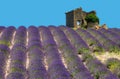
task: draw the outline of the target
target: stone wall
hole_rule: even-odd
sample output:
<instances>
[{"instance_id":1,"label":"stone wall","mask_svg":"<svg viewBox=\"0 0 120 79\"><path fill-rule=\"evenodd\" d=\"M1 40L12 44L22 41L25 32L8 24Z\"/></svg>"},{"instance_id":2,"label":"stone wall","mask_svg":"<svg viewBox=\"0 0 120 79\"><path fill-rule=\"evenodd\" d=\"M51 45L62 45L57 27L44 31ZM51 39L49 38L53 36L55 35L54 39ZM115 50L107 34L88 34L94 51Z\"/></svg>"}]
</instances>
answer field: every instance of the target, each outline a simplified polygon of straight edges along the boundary
<instances>
[{"instance_id":1,"label":"stone wall","mask_svg":"<svg viewBox=\"0 0 120 79\"><path fill-rule=\"evenodd\" d=\"M67 13L66 14L66 26L70 27L74 27L74 12L72 11Z\"/></svg>"}]
</instances>

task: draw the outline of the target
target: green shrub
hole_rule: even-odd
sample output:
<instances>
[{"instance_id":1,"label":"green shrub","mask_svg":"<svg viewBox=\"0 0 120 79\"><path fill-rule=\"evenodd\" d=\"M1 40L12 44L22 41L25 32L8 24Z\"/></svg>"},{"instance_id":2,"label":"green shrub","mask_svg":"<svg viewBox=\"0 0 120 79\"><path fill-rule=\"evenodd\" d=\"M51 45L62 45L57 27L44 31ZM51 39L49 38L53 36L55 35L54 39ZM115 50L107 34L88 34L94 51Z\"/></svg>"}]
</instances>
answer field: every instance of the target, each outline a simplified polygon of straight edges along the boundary
<instances>
[{"instance_id":1,"label":"green shrub","mask_svg":"<svg viewBox=\"0 0 120 79\"><path fill-rule=\"evenodd\" d=\"M109 71L111 71L115 74L120 78L120 60L119 60L115 58L111 58L107 60L106 63L107 68L111 70Z\"/></svg>"},{"instance_id":2,"label":"green shrub","mask_svg":"<svg viewBox=\"0 0 120 79\"><path fill-rule=\"evenodd\" d=\"M18 72L22 73L24 71L21 69L16 67L16 69L14 66L12 69L11 67L11 72Z\"/></svg>"},{"instance_id":3,"label":"green shrub","mask_svg":"<svg viewBox=\"0 0 120 79\"><path fill-rule=\"evenodd\" d=\"M87 53L90 51L88 48L81 48L78 50L78 54Z\"/></svg>"},{"instance_id":4,"label":"green shrub","mask_svg":"<svg viewBox=\"0 0 120 79\"><path fill-rule=\"evenodd\" d=\"M85 17L85 19L87 22L87 23L91 22L95 23L98 22L99 24L99 19L95 14L91 13L89 14Z\"/></svg>"},{"instance_id":5,"label":"green shrub","mask_svg":"<svg viewBox=\"0 0 120 79\"><path fill-rule=\"evenodd\" d=\"M10 41L2 40L0 40L0 44L1 44L5 45L10 46L11 42L10 44Z\"/></svg>"}]
</instances>

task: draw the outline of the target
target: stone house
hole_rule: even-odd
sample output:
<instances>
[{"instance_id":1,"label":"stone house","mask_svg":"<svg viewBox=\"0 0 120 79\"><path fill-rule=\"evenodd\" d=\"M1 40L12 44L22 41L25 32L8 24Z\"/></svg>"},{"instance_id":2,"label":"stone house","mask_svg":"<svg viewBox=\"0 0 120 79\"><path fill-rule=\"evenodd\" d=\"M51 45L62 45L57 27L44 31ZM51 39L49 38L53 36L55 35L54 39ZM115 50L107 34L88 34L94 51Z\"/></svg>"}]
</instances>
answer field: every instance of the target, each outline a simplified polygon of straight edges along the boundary
<instances>
[{"instance_id":1,"label":"stone house","mask_svg":"<svg viewBox=\"0 0 120 79\"><path fill-rule=\"evenodd\" d=\"M88 14L93 13L96 15L96 12L95 11L87 12L83 11L82 8L77 8L77 9L70 11L66 13L66 26L74 28L90 28L88 27L92 28L96 28L94 27L100 23L94 23L90 22L88 24L86 20L85 19L85 18Z\"/></svg>"}]
</instances>

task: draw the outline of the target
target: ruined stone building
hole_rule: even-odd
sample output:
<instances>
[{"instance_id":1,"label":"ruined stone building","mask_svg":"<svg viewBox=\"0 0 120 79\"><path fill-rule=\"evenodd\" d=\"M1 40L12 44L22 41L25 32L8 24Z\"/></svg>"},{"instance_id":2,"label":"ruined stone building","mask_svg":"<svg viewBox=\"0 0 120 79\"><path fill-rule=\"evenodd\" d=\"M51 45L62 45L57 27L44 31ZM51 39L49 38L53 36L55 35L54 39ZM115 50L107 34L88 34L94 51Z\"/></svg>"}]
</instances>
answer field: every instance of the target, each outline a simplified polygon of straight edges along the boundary
<instances>
[{"instance_id":1,"label":"ruined stone building","mask_svg":"<svg viewBox=\"0 0 120 79\"><path fill-rule=\"evenodd\" d=\"M88 14L93 13L96 15L96 12L95 11L87 12L83 11L82 8L77 8L77 9L70 11L66 13L66 26L71 27L77 27L75 28L84 27L89 28L89 26L93 26L93 28L97 25L100 23L87 23L87 20L86 22L85 18Z\"/></svg>"}]
</instances>

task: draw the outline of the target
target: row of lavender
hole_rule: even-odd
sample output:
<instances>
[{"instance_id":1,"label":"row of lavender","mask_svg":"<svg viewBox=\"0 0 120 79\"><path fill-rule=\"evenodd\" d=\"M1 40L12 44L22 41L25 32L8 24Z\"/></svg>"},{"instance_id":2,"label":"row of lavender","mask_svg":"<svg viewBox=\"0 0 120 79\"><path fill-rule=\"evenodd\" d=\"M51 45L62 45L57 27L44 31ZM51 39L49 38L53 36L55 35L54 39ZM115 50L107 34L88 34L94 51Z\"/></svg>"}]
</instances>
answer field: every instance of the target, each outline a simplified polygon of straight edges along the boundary
<instances>
[{"instance_id":1,"label":"row of lavender","mask_svg":"<svg viewBox=\"0 0 120 79\"><path fill-rule=\"evenodd\" d=\"M26 73L25 63L26 59L26 28L25 27L21 27L17 29L16 32L15 37L14 35L13 41L14 45L13 43L12 48L10 51L10 59L9 57L10 60L8 72L8 76L7 74L6 79L15 79L13 78L21 79L25 79Z\"/></svg>"},{"instance_id":2,"label":"row of lavender","mask_svg":"<svg viewBox=\"0 0 120 79\"><path fill-rule=\"evenodd\" d=\"M13 34L15 30L15 28L11 26L11 27L6 28L6 29L3 27L0 28L0 33L2 31L0 38L0 79L5 79L6 70L6 66L7 62L10 52L10 48Z\"/></svg>"},{"instance_id":3,"label":"row of lavender","mask_svg":"<svg viewBox=\"0 0 120 79\"><path fill-rule=\"evenodd\" d=\"M44 57L45 57L43 52L43 48L41 44L39 31L36 27L32 26L28 28L28 39L27 37L28 41L27 47L28 49L27 53L28 55L28 60L29 58L28 62L29 61L27 69L28 74L27 72L28 79L48 79L47 76L48 78L47 73L47 71L45 67L45 65L43 61L44 61Z\"/></svg>"}]
</instances>

